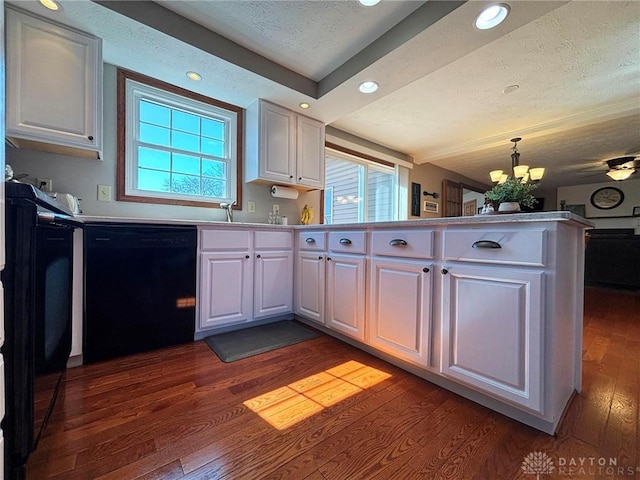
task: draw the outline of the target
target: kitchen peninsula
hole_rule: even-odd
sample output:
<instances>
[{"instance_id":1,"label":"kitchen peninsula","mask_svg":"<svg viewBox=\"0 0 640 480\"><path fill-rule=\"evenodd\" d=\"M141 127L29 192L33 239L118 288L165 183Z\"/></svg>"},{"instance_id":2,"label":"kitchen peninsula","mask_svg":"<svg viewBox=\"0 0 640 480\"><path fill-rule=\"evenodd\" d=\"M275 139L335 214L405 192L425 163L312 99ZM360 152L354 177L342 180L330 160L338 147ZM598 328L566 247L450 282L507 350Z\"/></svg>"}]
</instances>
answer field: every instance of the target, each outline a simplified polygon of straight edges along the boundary
<instances>
[{"instance_id":1,"label":"kitchen peninsula","mask_svg":"<svg viewBox=\"0 0 640 480\"><path fill-rule=\"evenodd\" d=\"M592 225L570 212L542 212L342 225L287 226L131 218L82 217L89 222L196 224L198 228L199 281L197 303L196 340L228 328L241 328L251 322L294 317L404 368L432 382L549 434L554 433L573 394L580 391L584 268L584 230ZM236 295L228 295L230 284L237 288Z\"/></svg>"}]
</instances>

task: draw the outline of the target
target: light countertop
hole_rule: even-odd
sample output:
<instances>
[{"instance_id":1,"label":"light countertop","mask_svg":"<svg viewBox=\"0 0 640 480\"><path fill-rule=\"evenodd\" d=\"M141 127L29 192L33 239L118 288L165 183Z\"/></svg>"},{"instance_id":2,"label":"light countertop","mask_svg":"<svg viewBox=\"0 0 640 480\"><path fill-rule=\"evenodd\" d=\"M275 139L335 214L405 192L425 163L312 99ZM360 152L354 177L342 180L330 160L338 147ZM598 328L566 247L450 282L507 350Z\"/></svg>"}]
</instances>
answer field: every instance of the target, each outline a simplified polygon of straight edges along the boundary
<instances>
[{"instance_id":1,"label":"light countertop","mask_svg":"<svg viewBox=\"0 0 640 480\"><path fill-rule=\"evenodd\" d=\"M589 221L568 211L553 211L551 212L542 212L507 214L494 214L458 217L452 217L378 222L356 223L329 225L318 224L306 225L272 225L264 223L254 223L214 221L186 219L168 219L133 217L109 217L85 215L79 215L77 218L86 223L122 223L160 225L185 225L229 228L246 227L250 228L315 229L392 228L407 228L454 225L478 225L503 223L540 222L559 221L569 223L578 228L591 228L595 226Z\"/></svg>"}]
</instances>

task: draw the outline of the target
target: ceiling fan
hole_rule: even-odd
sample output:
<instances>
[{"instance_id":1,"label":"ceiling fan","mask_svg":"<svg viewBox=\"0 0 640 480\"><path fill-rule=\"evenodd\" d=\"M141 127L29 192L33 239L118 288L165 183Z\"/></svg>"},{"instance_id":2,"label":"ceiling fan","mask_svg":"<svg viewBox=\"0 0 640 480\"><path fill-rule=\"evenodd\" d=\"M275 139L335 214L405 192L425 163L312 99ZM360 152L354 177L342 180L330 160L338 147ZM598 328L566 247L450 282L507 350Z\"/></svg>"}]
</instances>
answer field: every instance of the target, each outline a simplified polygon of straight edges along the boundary
<instances>
[{"instance_id":1,"label":"ceiling fan","mask_svg":"<svg viewBox=\"0 0 640 480\"><path fill-rule=\"evenodd\" d=\"M577 165L573 165L574 169L578 165L578 170L584 172L578 175L582 177L593 177L602 175L602 168L607 167L606 175L615 180L624 180L628 178L638 169L640 169L640 155L628 155L621 157L617 157L604 161L600 161L594 164L592 161Z\"/></svg>"},{"instance_id":2,"label":"ceiling fan","mask_svg":"<svg viewBox=\"0 0 640 480\"><path fill-rule=\"evenodd\" d=\"M624 157L620 157L608 160L605 162L609 168L609 171L605 173L611 178L618 181L627 179L634 173L637 167L639 167L637 157L633 156L626 156Z\"/></svg>"}]
</instances>

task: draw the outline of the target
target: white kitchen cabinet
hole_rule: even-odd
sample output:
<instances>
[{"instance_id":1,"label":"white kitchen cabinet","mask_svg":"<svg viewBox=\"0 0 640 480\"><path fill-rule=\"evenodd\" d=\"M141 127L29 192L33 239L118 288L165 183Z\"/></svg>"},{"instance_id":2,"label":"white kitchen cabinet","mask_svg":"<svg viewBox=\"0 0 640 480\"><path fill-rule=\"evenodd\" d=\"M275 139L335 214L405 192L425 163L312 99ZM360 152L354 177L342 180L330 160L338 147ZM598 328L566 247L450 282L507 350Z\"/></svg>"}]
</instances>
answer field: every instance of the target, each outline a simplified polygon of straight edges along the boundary
<instances>
[{"instance_id":1,"label":"white kitchen cabinet","mask_svg":"<svg viewBox=\"0 0 640 480\"><path fill-rule=\"evenodd\" d=\"M287 314L293 312L293 232L288 230L255 230L254 235L254 256L255 260L254 275L254 319L264 318L281 314Z\"/></svg>"},{"instance_id":2,"label":"white kitchen cabinet","mask_svg":"<svg viewBox=\"0 0 640 480\"><path fill-rule=\"evenodd\" d=\"M282 314L291 314L293 307L293 232L289 230L270 230L222 227L224 228L203 228L199 230L199 251L200 257L199 294L198 299L199 311L198 332L233 325Z\"/></svg>"},{"instance_id":3,"label":"white kitchen cabinet","mask_svg":"<svg viewBox=\"0 0 640 480\"><path fill-rule=\"evenodd\" d=\"M326 266L326 325L330 328L361 341L365 340L365 257L361 255L339 254L332 252L328 254Z\"/></svg>"},{"instance_id":4,"label":"white kitchen cabinet","mask_svg":"<svg viewBox=\"0 0 640 480\"><path fill-rule=\"evenodd\" d=\"M6 24L7 54L6 111L6 135L15 145L80 156L97 158L102 147L102 68L101 39L73 29L7 7Z\"/></svg>"},{"instance_id":5,"label":"white kitchen cabinet","mask_svg":"<svg viewBox=\"0 0 640 480\"><path fill-rule=\"evenodd\" d=\"M199 229L198 236L199 259L198 314L197 332L205 330L250 321L253 317L253 276L254 264L252 248L252 232L247 229Z\"/></svg>"},{"instance_id":6,"label":"white kitchen cabinet","mask_svg":"<svg viewBox=\"0 0 640 480\"><path fill-rule=\"evenodd\" d=\"M321 324L325 323L324 315L325 309L326 258L325 254L326 246L326 235L324 231L300 231L297 235L297 244L295 268L294 312Z\"/></svg>"},{"instance_id":7,"label":"white kitchen cabinet","mask_svg":"<svg viewBox=\"0 0 640 480\"><path fill-rule=\"evenodd\" d=\"M293 250L285 251L256 251L255 260L254 287L255 291L254 304L254 319L289 313L293 311Z\"/></svg>"},{"instance_id":8,"label":"white kitchen cabinet","mask_svg":"<svg viewBox=\"0 0 640 480\"><path fill-rule=\"evenodd\" d=\"M431 291L432 265L424 261L391 259L374 256L371 261L368 321L368 344L384 352L399 358L419 365L423 367L427 365L429 354L431 319Z\"/></svg>"},{"instance_id":9,"label":"white kitchen cabinet","mask_svg":"<svg viewBox=\"0 0 640 480\"><path fill-rule=\"evenodd\" d=\"M485 267L456 264L445 266L442 272L443 288L443 317L441 373L496 397L500 398L543 414L543 337L544 333L543 298L543 286L544 272L537 270L495 266Z\"/></svg>"},{"instance_id":10,"label":"white kitchen cabinet","mask_svg":"<svg viewBox=\"0 0 640 480\"><path fill-rule=\"evenodd\" d=\"M248 251L241 252L206 252L200 254L200 284L198 301L199 305L199 330L202 330L250 321L252 317L253 293L253 260Z\"/></svg>"},{"instance_id":11,"label":"white kitchen cabinet","mask_svg":"<svg viewBox=\"0 0 640 480\"><path fill-rule=\"evenodd\" d=\"M323 123L305 116L297 115L296 120L297 141L296 146L296 185L309 188L323 189L325 182L325 127Z\"/></svg>"},{"instance_id":12,"label":"white kitchen cabinet","mask_svg":"<svg viewBox=\"0 0 640 480\"><path fill-rule=\"evenodd\" d=\"M274 183L292 186L303 190L324 188L324 139L325 127L321 122L298 114L285 108L263 100L259 100L248 108L246 114L246 129L245 182L253 182Z\"/></svg>"},{"instance_id":13,"label":"white kitchen cabinet","mask_svg":"<svg viewBox=\"0 0 640 480\"><path fill-rule=\"evenodd\" d=\"M296 280L294 304L294 309L295 313L320 323L324 325L325 279L325 257L324 252L302 251L297 254L296 261Z\"/></svg>"}]
</instances>

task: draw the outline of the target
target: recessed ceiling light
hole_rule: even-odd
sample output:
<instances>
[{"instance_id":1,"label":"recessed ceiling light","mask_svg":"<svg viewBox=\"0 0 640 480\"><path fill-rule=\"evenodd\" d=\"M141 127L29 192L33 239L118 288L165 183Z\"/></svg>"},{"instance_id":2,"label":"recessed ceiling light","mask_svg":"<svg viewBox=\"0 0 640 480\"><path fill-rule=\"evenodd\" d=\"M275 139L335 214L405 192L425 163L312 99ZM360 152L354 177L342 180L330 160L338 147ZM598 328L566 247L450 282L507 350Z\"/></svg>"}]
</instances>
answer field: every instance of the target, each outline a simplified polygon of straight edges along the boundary
<instances>
[{"instance_id":1,"label":"recessed ceiling light","mask_svg":"<svg viewBox=\"0 0 640 480\"><path fill-rule=\"evenodd\" d=\"M375 81L365 81L361 83L360 83L358 89L359 87L360 92L365 93L373 93L378 90L379 86Z\"/></svg>"},{"instance_id":2,"label":"recessed ceiling light","mask_svg":"<svg viewBox=\"0 0 640 480\"><path fill-rule=\"evenodd\" d=\"M519 85L515 84L513 84L506 87L502 90L502 93L505 94L511 93L519 89Z\"/></svg>"},{"instance_id":3,"label":"recessed ceiling light","mask_svg":"<svg viewBox=\"0 0 640 480\"><path fill-rule=\"evenodd\" d=\"M482 30L494 28L505 20L511 8L505 4L492 4L482 10L476 18L475 23L476 28Z\"/></svg>"},{"instance_id":4,"label":"recessed ceiling light","mask_svg":"<svg viewBox=\"0 0 640 480\"><path fill-rule=\"evenodd\" d=\"M50 10L57 11L61 8L59 3L54 0L39 0L41 4L45 7Z\"/></svg>"},{"instance_id":5,"label":"recessed ceiling light","mask_svg":"<svg viewBox=\"0 0 640 480\"><path fill-rule=\"evenodd\" d=\"M192 71L187 71L186 74L187 78L188 78L193 81L199 81L202 79L201 75L196 72Z\"/></svg>"},{"instance_id":6,"label":"recessed ceiling light","mask_svg":"<svg viewBox=\"0 0 640 480\"><path fill-rule=\"evenodd\" d=\"M309 103L303 102L299 104L299 107L303 109L307 109L311 106L308 104Z\"/></svg>"},{"instance_id":7,"label":"recessed ceiling light","mask_svg":"<svg viewBox=\"0 0 640 480\"><path fill-rule=\"evenodd\" d=\"M379 3L381 1L379 0L358 0L360 4L361 4L364 6L373 6Z\"/></svg>"}]
</instances>

